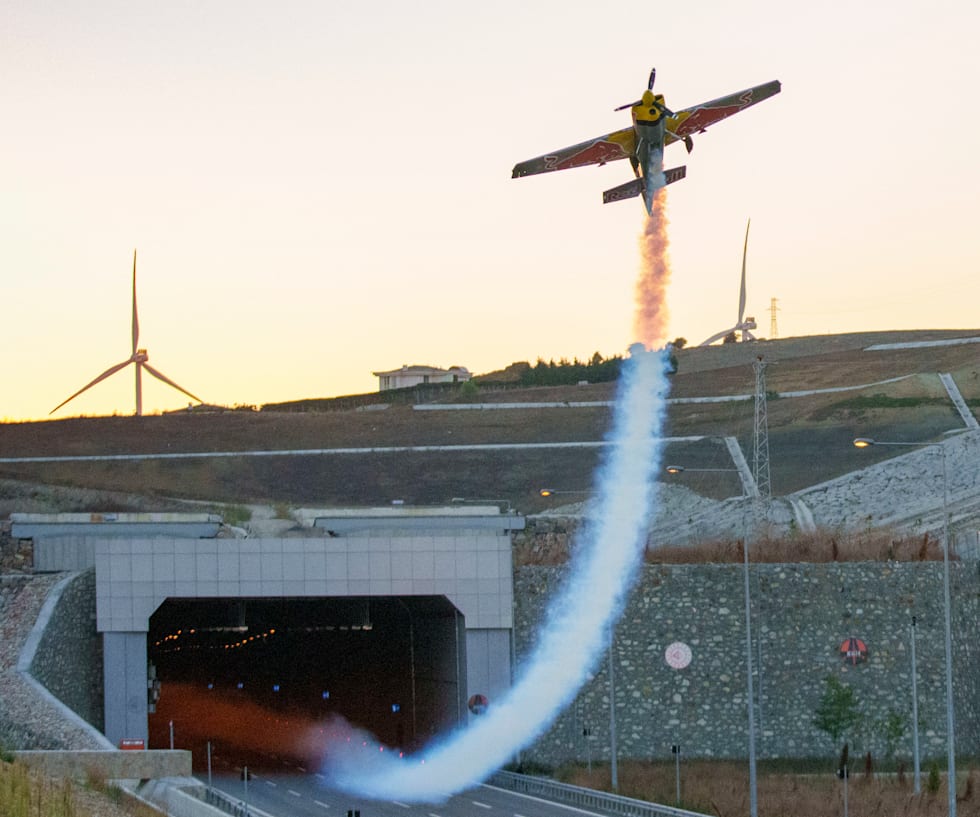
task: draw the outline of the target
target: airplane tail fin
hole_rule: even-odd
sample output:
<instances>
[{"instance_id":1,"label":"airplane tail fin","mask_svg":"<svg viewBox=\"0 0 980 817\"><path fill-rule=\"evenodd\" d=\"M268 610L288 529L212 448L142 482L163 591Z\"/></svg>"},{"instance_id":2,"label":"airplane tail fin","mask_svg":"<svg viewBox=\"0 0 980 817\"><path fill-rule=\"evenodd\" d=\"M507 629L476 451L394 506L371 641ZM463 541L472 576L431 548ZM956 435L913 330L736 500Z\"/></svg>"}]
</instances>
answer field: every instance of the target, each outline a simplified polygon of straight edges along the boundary
<instances>
[{"instance_id":1,"label":"airplane tail fin","mask_svg":"<svg viewBox=\"0 0 980 817\"><path fill-rule=\"evenodd\" d=\"M628 199L642 195L645 189L646 180L640 177L603 192L603 202L606 203ZM681 166L664 171L666 185L680 180L686 177L686 166Z\"/></svg>"}]
</instances>

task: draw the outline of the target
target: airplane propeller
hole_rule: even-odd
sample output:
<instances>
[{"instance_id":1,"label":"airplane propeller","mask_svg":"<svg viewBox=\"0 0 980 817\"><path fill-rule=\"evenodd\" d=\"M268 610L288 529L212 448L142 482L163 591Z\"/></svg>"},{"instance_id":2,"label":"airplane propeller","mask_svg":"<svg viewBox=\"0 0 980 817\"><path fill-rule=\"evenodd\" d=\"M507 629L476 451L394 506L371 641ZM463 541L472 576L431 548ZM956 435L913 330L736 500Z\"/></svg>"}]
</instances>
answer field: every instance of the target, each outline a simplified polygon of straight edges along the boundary
<instances>
[{"instance_id":1,"label":"airplane propeller","mask_svg":"<svg viewBox=\"0 0 980 817\"><path fill-rule=\"evenodd\" d=\"M674 112L661 103L655 101L654 107L658 108L664 116L674 117ZM655 84L656 74L656 69L654 66L651 70L648 80L647 90L651 92ZM613 110L616 112L634 107L643 103L642 98L633 102L622 105Z\"/></svg>"}]
</instances>

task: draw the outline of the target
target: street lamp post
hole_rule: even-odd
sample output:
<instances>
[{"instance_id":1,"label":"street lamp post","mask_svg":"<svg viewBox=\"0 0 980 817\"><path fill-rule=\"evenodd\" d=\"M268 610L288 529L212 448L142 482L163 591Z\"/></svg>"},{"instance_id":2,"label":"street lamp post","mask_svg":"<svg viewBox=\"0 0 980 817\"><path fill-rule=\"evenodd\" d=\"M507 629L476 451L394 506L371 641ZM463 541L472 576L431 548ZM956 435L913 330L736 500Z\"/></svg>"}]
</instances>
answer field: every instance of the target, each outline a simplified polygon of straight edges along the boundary
<instances>
[{"instance_id":1,"label":"street lamp post","mask_svg":"<svg viewBox=\"0 0 980 817\"><path fill-rule=\"evenodd\" d=\"M614 658L613 652L614 638L613 626L610 625L608 637L607 656L609 683L610 708L609 713L611 772L611 786L614 792L618 792L618 762L617 731L615 713L615 691ZM583 490L562 490L546 487L538 490L540 497L546 498L556 495L565 495L569 494L586 495L592 492ZM587 744L589 768L591 772L591 747ZM591 738L587 735L587 741Z\"/></svg>"},{"instance_id":2,"label":"street lamp post","mask_svg":"<svg viewBox=\"0 0 980 817\"><path fill-rule=\"evenodd\" d=\"M944 613L945 669L947 721L947 763L948 813L950 817L956 817L955 747L952 663L951 609L949 568L948 493L948 485L946 451L943 443L927 442L914 443L906 442L886 442L868 438L857 438L853 440L854 447L865 448L876 445L937 448L941 455L941 468L943 487L943 579Z\"/></svg>"},{"instance_id":3,"label":"street lamp post","mask_svg":"<svg viewBox=\"0 0 980 817\"><path fill-rule=\"evenodd\" d=\"M614 653L613 655L614 635L613 628L611 625L609 631L608 656L608 663L610 708L609 712L610 724L611 777L611 786L614 793L618 793L618 753L615 708Z\"/></svg>"},{"instance_id":4,"label":"street lamp post","mask_svg":"<svg viewBox=\"0 0 980 817\"><path fill-rule=\"evenodd\" d=\"M756 759L753 674L751 620L751 606L749 568L749 554L748 537L743 533L743 560L746 645L748 732L750 804L750 817L758 817ZM687 468L677 465L671 465L666 467L667 473L674 474L685 472L725 472L738 473L737 469L704 468Z\"/></svg>"},{"instance_id":5,"label":"street lamp post","mask_svg":"<svg viewBox=\"0 0 980 817\"><path fill-rule=\"evenodd\" d=\"M915 794L921 794L921 778L919 749L917 675L916 652L916 617L914 614L911 618L911 668L912 676L911 681L912 703L913 735L913 777Z\"/></svg>"}]
</instances>

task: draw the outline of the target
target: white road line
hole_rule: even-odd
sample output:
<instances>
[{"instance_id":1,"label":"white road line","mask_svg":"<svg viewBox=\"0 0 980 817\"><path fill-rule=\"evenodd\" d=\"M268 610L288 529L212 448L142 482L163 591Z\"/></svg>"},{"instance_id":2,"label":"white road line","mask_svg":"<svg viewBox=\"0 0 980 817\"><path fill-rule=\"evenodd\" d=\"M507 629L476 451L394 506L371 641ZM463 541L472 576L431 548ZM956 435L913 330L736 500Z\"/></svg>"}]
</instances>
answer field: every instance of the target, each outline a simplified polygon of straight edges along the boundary
<instances>
[{"instance_id":1,"label":"white road line","mask_svg":"<svg viewBox=\"0 0 980 817\"><path fill-rule=\"evenodd\" d=\"M330 808L329 804L323 802L318 800L314 800L314 803L319 806L326 809Z\"/></svg>"},{"instance_id":2,"label":"white road line","mask_svg":"<svg viewBox=\"0 0 980 817\"><path fill-rule=\"evenodd\" d=\"M265 780L264 782L268 785L273 787L277 787L276 783L270 780Z\"/></svg>"},{"instance_id":3,"label":"white road line","mask_svg":"<svg viewBox=\"0 0 980 817\"><path fill-rule=\"evenodd\" d=\"M407 809L411 807L409 805L402 802L392 800L391 803L400 807Z\"/></svg>"},{"instance_id":4,"label":"white road line","mask_svg":"<svg viewBox=\"0 0 980 817\"><path fill-rule=\"evenodd\" d=\"M301 766L297 766L297 769L304 774L307 773L307 769L305 767Z\"/></svg>"},{"instance_id":5,"label":"white road line","mask_svg":"<svg viewBox=\"0 0 980 817\"><path fill-rule=\"evenodd\" d=\"M294 791L296 790L287 790L289 794L295 796L295 797L299 797L301 796L300 792Z\"/></svg>"},{"instance_id":6,"label":"white road line","mask_svg":"<svg viewBox=\"0 0 980 817\"><path fill-rule=\"evenodd\" d=\"M565 804L556 801L552 801L531 795L513 791L484 783L480 786L486 788L508 795L545 804L554 808L558 808L584 815L592 815L592 817L600 817L600 815L596 812Z\"/></svg>"},{"instance_id":7,"label":"white road line","mask_svg":"<svg viewBox=\"0 0 980 817\"><path fill-rule=\"evenodd\" d=\"M428 817L440 817L442 816L434 813L430 813L429 812Z\"/></svg>"},{"instance_id":8,"label":"white road line","mask_svg":"<svg viewBox=\"0 0 980 817\"><path fill-rule=\"evenodd\" d=\"M486 809L492 809L492 806L478 801L473 800L475 801L470 801L474 804L473 805Z\"/></svg>"}]
</instances>

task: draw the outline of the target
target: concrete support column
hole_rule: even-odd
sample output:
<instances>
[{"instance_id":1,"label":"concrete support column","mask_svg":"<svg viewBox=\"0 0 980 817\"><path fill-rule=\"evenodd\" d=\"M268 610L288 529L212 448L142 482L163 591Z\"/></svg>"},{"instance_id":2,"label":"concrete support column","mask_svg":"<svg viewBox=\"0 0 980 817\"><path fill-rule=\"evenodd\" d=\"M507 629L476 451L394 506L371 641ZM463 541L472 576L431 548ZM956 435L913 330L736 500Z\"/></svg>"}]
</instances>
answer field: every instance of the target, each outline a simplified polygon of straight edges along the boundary
<instances>
[{"instance_id":1,"label":"concrete support column","mask_svg":"<svg viewBox=\"0 0 980 817\"><path fill-rule=\"evenodd\" d=\"M467 698L475 694L484 694L488 699L491 707L501 699L511 686L511 638L510 629L471 629L466 631L466 652L467 674L466 678Z\"/></svg>"},{"instance_id":2,"label":"concrete support column","mask_svg":"<svg viewBox=\"0 0 980 817\"><path fill-rule=\"evenodd\" d=\"M104 632L103 637L104 672L105 735L116 746L122 738L142 739L148 743L147 657L147 634L143 632Z\"/></svg>"}]
</instances>

